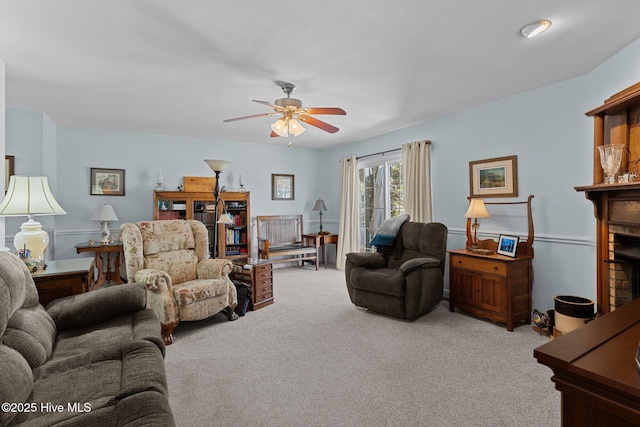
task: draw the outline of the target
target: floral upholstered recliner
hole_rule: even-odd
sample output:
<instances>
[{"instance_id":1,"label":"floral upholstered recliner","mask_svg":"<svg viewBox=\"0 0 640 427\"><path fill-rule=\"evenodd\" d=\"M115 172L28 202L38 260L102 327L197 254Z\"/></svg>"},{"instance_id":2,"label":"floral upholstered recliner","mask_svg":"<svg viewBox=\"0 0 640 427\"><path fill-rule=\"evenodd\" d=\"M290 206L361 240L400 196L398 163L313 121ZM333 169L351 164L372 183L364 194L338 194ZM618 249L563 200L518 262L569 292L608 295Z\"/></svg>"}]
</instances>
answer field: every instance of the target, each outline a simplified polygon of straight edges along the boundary
<instances>
[{"instance_id":1,"label":"floral upholstered recliner","mask_svg":"<svg viewBox=\"0 0 640 427\"><path fill-rule=\"evenodd\" d=\"M173 330L180 321L191 321L205 319L225 310L230 321L238 318L233 309L237 306L236 288L228 276L233 264L227 259L209 259L208 231L202 222L194 220L160 220L121 224L120 228L124 251L127 278L129 283L143 283L147 289L148 306L156 312L163 326L162 333L166 343L171 344Z\"/></svg>"}]
</instances>

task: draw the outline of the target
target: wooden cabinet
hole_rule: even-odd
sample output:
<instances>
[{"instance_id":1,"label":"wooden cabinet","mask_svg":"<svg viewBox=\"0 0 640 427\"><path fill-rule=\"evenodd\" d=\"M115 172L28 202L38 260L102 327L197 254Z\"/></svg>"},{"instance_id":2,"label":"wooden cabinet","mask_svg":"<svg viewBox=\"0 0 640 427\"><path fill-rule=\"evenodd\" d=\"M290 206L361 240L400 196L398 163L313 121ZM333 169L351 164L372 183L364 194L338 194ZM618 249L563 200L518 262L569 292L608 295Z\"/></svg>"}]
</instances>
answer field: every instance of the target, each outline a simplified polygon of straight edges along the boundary
<instances>
[{"instance_id":1,"label":"wooden cabinet","mask_svg":"<svg viewBox=\"0 0 640 427\"><path fill-rule=\"evenodd\" d=\"M163 191L154 193L154 220L193 219L203 222L209 231L210 252L213 257L214 234L215 226L218 230L218 249L219 257L231 259L238 257L248 257L251 253L251 237L250 226L251 222L250 209L250 192L220 192L218 214L228 213L232 219L232 224L218 224L215 215L215 200L213 192L197 192Z\"/></svg>"},{"instance_id":2,"label":"wooden cabinet","mask_svg":"<svg viewBox=\"0 0 640 427\"><path fill-rule=\"evenodd\" d=\"M233 271L230 275L232 279L241 281L250 284L252 289L252 300L250 306L250 310L256 310L273 303L274 299L273 292L272 265L270 261L258 259L239 259L234 262L234 267Z\"/></svg>"},{"instance_id":3,"label":"wooden cabinet","mask_svg":"<svg viewBox=\"0 0 640 427\"><path fill-rule=\"evenodd\" d=\"M94 267L92 258L80 258L67 260L49 261L46 270L32 274L36 286L38 290L40 304L45 307L52 301L56 299L86 292L92 288L93 282Z\"/></svg>"},{"instance_id":4,"label":"wooden cabinet","mask_svg":"<svg viewBox=\"0 0 640 427\"><path fill-rule=\"evenodd\" d=\"M493 321L506 323L507 330L512 331L515 323L520 322L531 323L533 269L531 256L521 256L514 258L498 255L484 255L472 252L465 249L449 251L450 271L450 304L449 308L451 312L458 308L476 316L489 319Z\"/></svg>"}]
</instances>

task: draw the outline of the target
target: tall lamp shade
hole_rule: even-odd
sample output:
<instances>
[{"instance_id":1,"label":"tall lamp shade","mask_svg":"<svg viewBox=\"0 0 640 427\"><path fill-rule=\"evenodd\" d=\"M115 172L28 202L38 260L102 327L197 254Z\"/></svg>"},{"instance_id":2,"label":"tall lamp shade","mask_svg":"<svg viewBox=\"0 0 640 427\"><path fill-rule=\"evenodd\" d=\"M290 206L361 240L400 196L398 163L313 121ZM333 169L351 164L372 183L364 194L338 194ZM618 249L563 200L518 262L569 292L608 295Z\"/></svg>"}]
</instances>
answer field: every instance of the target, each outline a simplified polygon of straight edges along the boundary
<instances>
[{"instance_id":1,"label":"tall lamp shade","mask_svg":"<svg viewBox=\"0 0 640 427\"><path fill-rule=\"evenodd\" d=\"M31 258L40 261L44 261L44 254L49 242L48 234L42 228L42 224L33 220L34 215L53 215L66 214L53 195L50 189L47 177L39 176L14 176L10 177L8 189L4 199L0 204L0 216L27 216L28 220L20 226L21 231L14 236L14 244L16 251L29 250ZM23 256L27 256L26 252Z\"/></svg>"},{"instance_id":2,"label":"tall lamp shade","mask_svg":"<svg viewBox=\"0 0 640 427\"><path fill-rule=\"evenodd\" d=\"M103 204L92 214L91 221L101 222L101 244L108 244L110 232L108 227L108 223L111 222L118 221L118 218L112 206L107 204Z\"/></svg>"}]
</instances>

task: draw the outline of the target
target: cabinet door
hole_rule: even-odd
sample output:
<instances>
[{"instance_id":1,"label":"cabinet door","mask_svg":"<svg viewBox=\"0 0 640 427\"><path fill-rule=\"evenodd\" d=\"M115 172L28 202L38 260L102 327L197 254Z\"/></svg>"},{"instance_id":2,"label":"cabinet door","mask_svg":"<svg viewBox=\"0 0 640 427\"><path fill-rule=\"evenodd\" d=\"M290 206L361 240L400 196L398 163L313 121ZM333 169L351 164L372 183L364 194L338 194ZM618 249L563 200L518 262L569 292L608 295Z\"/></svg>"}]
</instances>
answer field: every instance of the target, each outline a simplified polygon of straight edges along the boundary
<instances>
[{"instance_id":1,"label":"cabinet door","mask_svg":"<svg viewBox=\"0 0 640 427\"><path fill-rule=\"evenodd\" d=\"M479 273L477 277L478 295L477 306L487 311L491 311L496 313L505 314L507 310L507 293L506 289L507 281L505 277L483 273Z\"/></svg>"},{"instance_id":2,"label":"cabinet door","mask_svg":"<svg viewBox=\"0 0 640 427\"><path fill-rule=\"evenodd\" d=\"M467 270L457 269L452 269L450 278L451 284L450 288L455 304L471 305L471 306L475 305L475 292L474 279L475 273Z\"/></svg>"}]
</instances>

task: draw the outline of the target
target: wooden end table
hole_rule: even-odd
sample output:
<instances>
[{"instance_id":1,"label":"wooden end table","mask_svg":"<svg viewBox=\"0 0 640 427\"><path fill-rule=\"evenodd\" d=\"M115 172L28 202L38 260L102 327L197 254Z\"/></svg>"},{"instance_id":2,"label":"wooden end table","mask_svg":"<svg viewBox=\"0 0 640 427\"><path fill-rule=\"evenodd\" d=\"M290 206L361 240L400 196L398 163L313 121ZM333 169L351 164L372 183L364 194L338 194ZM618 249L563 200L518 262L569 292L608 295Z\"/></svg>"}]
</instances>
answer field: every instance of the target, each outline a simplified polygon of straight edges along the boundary
<instances>
[{"instance_id":1,"label":"wooden end table","mask_svg":"<svg viewBox=\"0 0 640 427\"><path fill-rule=\"evenodd\" d=\"M337 249L338 239L338 234L326 234L314 233L312 234L307 234L303 235L303 239L306 243L311 242L312 245L316 246L317 249L322 248L322 253L323 263L327 269L326 245L331 244L335 244Z\"/></svg>"},{"instance_id":2,"label":"wooden end table","mask_svg":"<svg viewBox=\"0 0 640 427\"><path fill-rule=\"evenodd\" d=\"M56 299L89 291L93 286L94 266L93 259L89 258L79 258L66 260L48 261L46 270L31 274L38 290L39 298L41 304L46 307L49 302Z\"/></svg>"},{"instance_id":3,"label":"wooden end table","mask_svg":"<svg viewBox=\"0 0 640 427\"><path fill-rule=\"evenodd\" d=\"M93 287L89 290L97 289L105 284L112 281L118 284L124 284L125 282L120 276L120 266L122 262L123 252L123 247L122 243L117 243L101 244L97 243L93 245L86 243L82 243L75 246L78 254L85 252L91 252L95 253L94 258L96 267L98 271L98 276ZM106 262L105 262L101 254L106 254Z\"/></svg>"}]
</instances>

